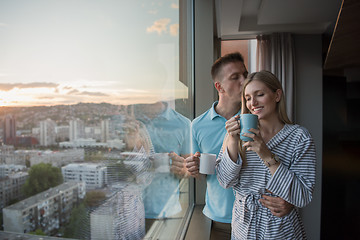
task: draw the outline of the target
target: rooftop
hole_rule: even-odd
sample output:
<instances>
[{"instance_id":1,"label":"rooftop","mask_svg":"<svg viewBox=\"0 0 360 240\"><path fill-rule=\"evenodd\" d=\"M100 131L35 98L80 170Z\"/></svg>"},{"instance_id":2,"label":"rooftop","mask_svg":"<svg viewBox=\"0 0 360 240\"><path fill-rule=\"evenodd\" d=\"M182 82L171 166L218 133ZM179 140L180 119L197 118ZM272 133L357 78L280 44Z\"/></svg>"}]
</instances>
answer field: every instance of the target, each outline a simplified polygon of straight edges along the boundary
<instances>
[{"instance_id":1,"label":"rooftop","mask_svg":"<svg viewBox=\"0 0 360 240\"><path fill-rule=\"evenodd\" d=\"M56 188L51 188L46 191L40 193L31 197L14 204L7 207L4 209L21 210L22 210L30 207L37 204L38 202L42 201L46 201L46 200L51 198L55 195L63 191L67 190L76 186L80 183L77 182L66 182L62 184L55 187Z\"/></svg>"}]
</instances>

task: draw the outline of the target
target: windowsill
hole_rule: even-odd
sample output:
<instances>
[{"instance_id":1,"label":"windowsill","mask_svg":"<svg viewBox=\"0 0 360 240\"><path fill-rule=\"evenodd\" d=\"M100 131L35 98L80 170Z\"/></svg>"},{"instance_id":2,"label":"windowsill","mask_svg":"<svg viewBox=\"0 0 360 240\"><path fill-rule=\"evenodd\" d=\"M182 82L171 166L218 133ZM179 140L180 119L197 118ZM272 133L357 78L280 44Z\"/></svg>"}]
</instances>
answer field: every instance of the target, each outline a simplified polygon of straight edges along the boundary
<instances>
[{"instance_id":1,"label":"windowsill","mask_svg":"<svg viewBox=\"0 0 360 240\"><path fill-rule=\"evenodd\" d=\"M210 239L211 227L211 220L205 216L202 212L204 205L196 205L194 208L192 216L184 239L186 240L190 240L194 239L199 240L206 240Z\"/></svg>"},{"instance_id":2,"label":"windowsill","mask_svg":"<svg viewBox=\"0 0 360 240\"><path fill-rule=\"evenodd\" d=\"M205 204L200 204L189 206L188 199L189 198L188 193L189 186L188 185L188 179L182 179L179 184L180 196L181 201L183 206L183 211L172 218L160 219L154 222L150 228L147 232L144 239L169 239L169 237L172 239L181 239L190 240L194 239L201 240L206 240L210 239L211 227L211 220L205 216L202 212Z\"/></svg>"},{"instance_id":3,"label":"windowsill","mask_svg":"<svg viewBox=\"0 0 360 240\"><path fill-rule=\"evenodd\" d=\"M188 179L181 179L179 186L179 190L180 194L179 199L182 206L182 211L175 215L171 217L157 220L152 224L150 228L145 235L144 239L169 239L169 236L172 236L171 239L182 239L186 232L186 228L191 218L192 212L193 209L189 205L189 196L188 191L189 188Z\"/></svg>"}]
</instances>

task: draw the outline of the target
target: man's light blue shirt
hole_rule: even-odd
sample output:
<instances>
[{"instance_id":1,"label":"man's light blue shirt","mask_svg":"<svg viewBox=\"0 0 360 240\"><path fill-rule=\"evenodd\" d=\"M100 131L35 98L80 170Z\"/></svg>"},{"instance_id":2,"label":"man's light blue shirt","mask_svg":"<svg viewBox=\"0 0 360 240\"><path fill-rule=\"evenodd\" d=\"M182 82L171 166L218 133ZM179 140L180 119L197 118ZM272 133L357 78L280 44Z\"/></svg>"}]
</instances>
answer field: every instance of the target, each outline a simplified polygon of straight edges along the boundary
<instances>
[{"instance_id":1,"label":"man's light blue shirt","mask_svg":"<svg viewBox=\"0 0 360 240\"><path fill-rule=\"evenodd\" d=\"M174 152L178 154L178 155L190 153L190 120L174 110L165 103L166 107L165 111L154 118L151 119L144 115L137 116L137 119L144 123L150 136L155 153L165 153ZM146 218L150 218L155 219L160 218L169 217L181 211L181 206L179 200L179 179L169 172L170 173L155 173L151 183L144 190L143 198L144 202Z\"/></svg>"},{"instance_id":2,"label":"man's light blue shirt","mask_svg":"<svg viewBox=\"0 0 360 240\"><path fill-rule=\"evenodd\" d=\"M225 123L228 120L217 113L216 114L215 107L219 102L214 102L211 108L201 115L193 120L192 125L192 152L209 153L218 155L220 151L224 138L226 134ZM233 205L235 198L232 188L228 189L225 189L221 187L217 179L216 174L206 176L207 186L204 211L202 212L211 219L218 222L231 223ZM237 114L240 114L240 110Z\"/></svg>"}]
</instances>

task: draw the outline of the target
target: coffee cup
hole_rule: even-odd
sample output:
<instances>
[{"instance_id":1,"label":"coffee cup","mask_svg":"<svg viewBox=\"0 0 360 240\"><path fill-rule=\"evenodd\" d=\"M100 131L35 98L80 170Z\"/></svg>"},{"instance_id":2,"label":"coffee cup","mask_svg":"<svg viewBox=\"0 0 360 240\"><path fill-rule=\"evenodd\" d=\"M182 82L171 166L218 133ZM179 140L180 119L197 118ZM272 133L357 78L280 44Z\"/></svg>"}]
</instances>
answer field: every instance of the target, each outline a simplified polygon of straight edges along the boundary
<instances>
[{"instance_id":1,"label":"coffee cup","mask_svg":"<svg viewBox=\"0 0 360 240\"><path fill-rule=\"evenodd\" d=\"M170 158L169 153L156 153L152 155L153 164L153 168L155 172L162 172L160 173L170 172Z\"/></svg>"},{"instance_id":2,"label":"coffee cup","mask_svg":"<svg viewBox=\"0 0 360 240\"><path fill-rule=\"evenodd\" d=\"M214 174L215 172L216 158L216 154L202 153L201 152L200 161L199 172L202 174Z\"/></svg>"},{"instance_id":3,"label":"coffee cup","mask_svg":"<svg viewBox=\"0 0 360 240\"><path fill-rule=\"evenodd\" d=\"M253 133L249 131L251 128L258 129L258 116L254 114L241 114L240 117L240 128L241 126L240 139L243 141L253 141L253 139L249 137L243 136L244 133Z\"/></svg>"}]
</instances>

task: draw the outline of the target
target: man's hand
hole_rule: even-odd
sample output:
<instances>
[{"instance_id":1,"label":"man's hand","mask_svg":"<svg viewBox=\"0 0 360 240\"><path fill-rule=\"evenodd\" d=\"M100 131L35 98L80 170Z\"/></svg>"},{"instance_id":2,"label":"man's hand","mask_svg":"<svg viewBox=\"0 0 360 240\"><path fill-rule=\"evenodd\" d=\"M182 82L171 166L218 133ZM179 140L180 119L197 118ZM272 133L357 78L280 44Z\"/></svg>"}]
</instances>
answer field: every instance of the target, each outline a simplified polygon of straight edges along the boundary
<instances>
[{"instance_id":1,"label":"man's hand","mask_svg":"<svg viewBox=\"0 0 360 240\"><path fill-rule=\"evenodd\" d=\"M186 166L187 170L191 176L195 177L195 178L199 177L200 173L199 172L199 164L200 158L199 160L200 154L201 153L197 152L193 155L191 155L185 159L186 163Z\"/></svg>"},{"instance_id":2,"label":"man's hand","mask_svg":"<svg viewBox=\"0 0 360 240\"><path fill-rule=\"evenodd\" d=\"M174 152L170 152L169 155L172 161L172 163L170 167L170 171L176 175L176 176L181 178L186 176L187 171L185 165L185 159Z\"/></svg>"},{"instance_id":3,"label":"man's hand","mask_svg":"<svg viewBox=\"0 0 360 240\"><path fill-rule=\"evenodd\" d=\"M274 197L266 195L262 195L262 199L259 200L263 206L269 209L273 215L279 217L283 217L289 214L293 208L294 206L283 199L279 197Z\"/></svg>"}]
</instances>

